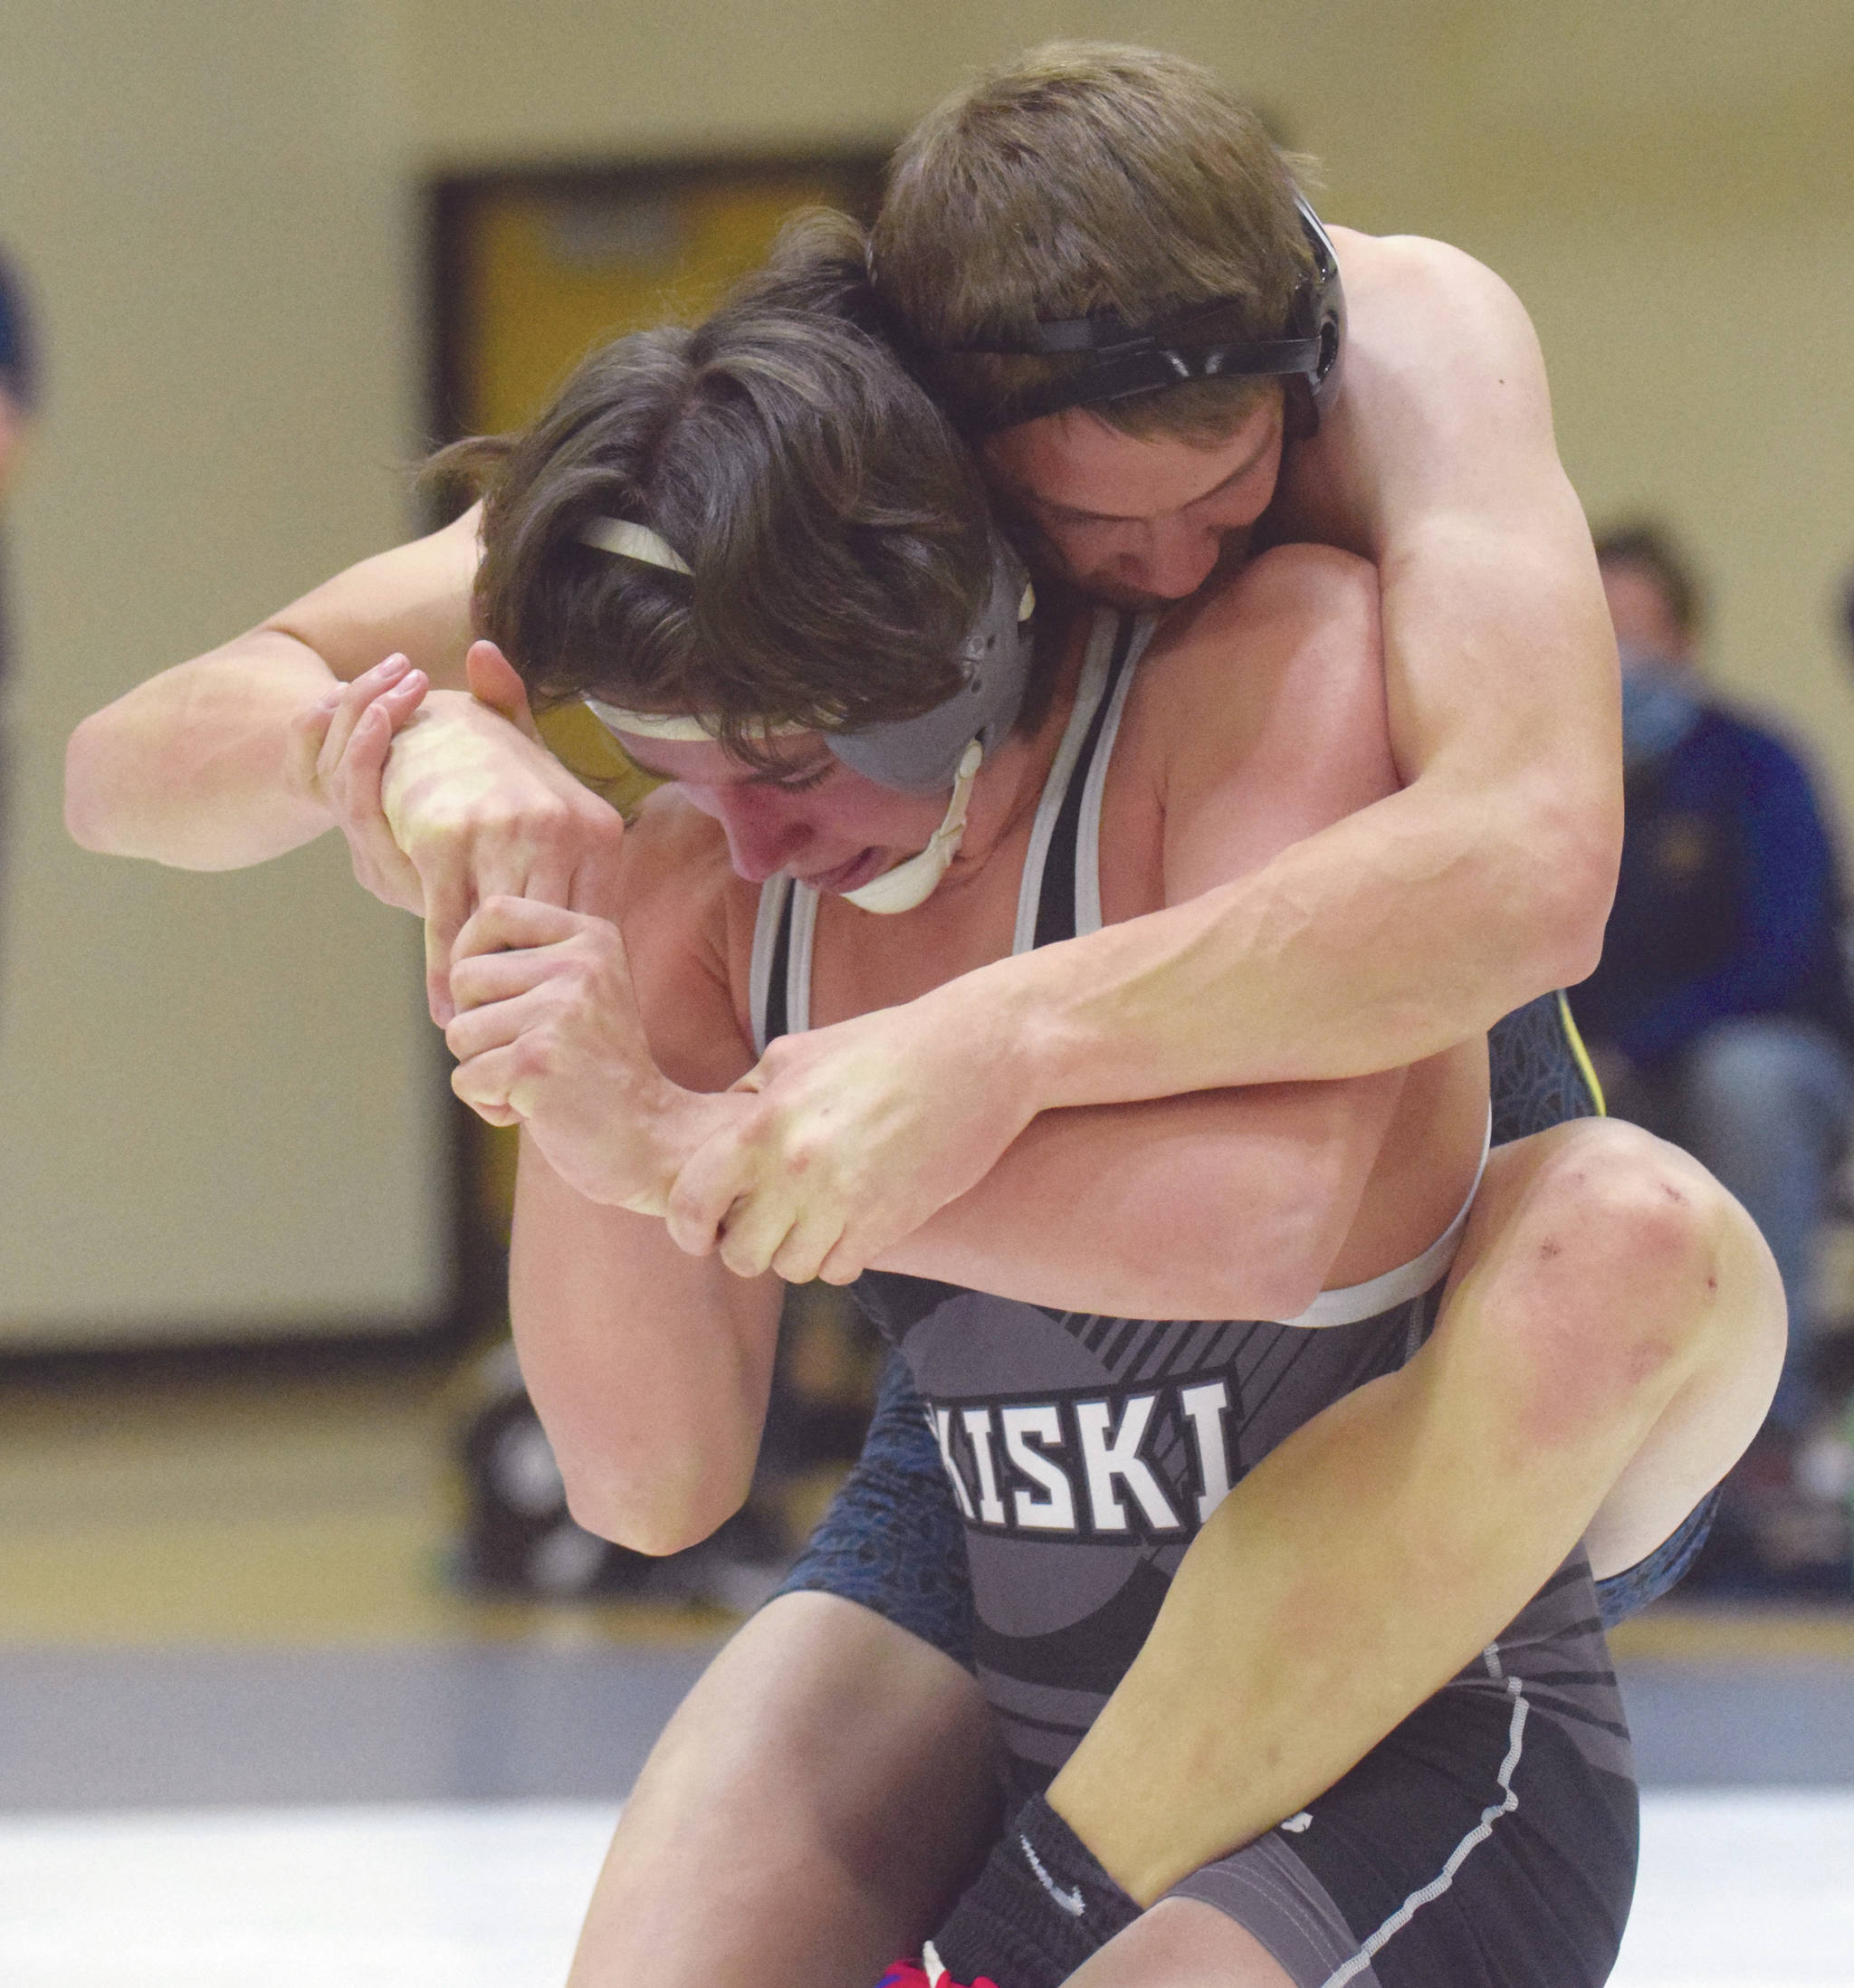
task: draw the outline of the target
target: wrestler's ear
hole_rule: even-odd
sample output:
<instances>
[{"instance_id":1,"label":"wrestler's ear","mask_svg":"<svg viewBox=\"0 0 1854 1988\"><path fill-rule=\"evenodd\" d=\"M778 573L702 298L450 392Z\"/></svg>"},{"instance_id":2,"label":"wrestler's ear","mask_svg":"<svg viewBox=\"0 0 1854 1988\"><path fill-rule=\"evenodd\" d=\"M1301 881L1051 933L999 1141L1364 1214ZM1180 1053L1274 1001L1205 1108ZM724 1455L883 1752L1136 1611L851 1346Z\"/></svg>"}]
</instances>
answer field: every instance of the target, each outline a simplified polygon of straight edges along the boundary
<instances>
[{"instance_id":1,"label":"wrestler's ear","mask_svg":"<svg viewBox=\"0 0 1854 1988\"><path fill-rule=\"evenodd\" d=\"M471 693L539 742L540 736L531 713L523 683L497 645L483 639L473 643L466 655L466 675Z\"/></svg>"}]
</instances>

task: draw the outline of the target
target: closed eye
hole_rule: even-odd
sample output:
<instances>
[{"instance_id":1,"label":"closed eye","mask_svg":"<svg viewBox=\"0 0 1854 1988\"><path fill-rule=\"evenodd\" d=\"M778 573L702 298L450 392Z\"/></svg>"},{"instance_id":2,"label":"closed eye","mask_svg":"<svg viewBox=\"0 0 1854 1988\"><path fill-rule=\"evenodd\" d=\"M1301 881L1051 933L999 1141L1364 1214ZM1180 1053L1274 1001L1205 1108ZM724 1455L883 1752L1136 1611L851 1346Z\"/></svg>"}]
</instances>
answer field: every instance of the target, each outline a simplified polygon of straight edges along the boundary
<instances>
[{"instance_id":1,"label":"closed eye","mask_svg":"<svg viewBox=\"0 0 1854 1988\"><path fill-rule=\"evenodd\" d=\"M781 775L768 775L754 783L772 788L782 794L801 794L816 789L827 779L835 769L836 760L827 756L812 770Z\"/></svg>"}]
</instances>

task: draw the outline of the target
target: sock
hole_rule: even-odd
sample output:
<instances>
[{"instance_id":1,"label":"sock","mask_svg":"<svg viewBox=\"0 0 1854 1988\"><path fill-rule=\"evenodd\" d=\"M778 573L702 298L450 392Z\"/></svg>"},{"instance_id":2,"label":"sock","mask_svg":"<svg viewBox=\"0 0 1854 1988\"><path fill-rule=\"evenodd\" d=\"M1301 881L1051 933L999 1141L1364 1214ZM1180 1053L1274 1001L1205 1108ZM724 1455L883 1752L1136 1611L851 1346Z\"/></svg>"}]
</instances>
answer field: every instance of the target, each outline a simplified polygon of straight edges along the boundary
<instances>
[{"instance_id":1,"label":"sock","mask_svg":"<svg viewBox=\"0 0 1854 1988\"><path fill-rule=\"evenodd\" d=\"M971 1983L988 1974L1002 1988L1056 1988L1096 1950L1141 1915L1142 1909L1104 1870L1069 1826L1038 1795L1028 1802L1013 1820L975 1883L963 1895L932 1944L955 1982Z\"/></svg>"}]
</instances>

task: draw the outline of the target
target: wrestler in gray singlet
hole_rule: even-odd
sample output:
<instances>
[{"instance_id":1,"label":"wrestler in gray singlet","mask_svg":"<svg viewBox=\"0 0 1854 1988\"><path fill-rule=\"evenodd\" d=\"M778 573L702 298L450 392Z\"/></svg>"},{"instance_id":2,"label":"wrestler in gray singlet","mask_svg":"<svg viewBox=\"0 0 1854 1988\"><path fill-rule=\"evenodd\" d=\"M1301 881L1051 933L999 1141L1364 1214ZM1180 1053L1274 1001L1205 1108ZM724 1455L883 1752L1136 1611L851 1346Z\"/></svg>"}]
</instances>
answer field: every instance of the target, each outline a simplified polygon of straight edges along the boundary
<instances>
[{"instance_id":1,"label":"wrestler in gray singlet","mask_svg":"<svg viewBox=\"0 0 1854 1988\"><path fill-rule=\"evenodd\" d=\"M1367 1380L1400 1368L1429 1333L1467 1208L1429 1251L1369 1284L1325 1293L1294 1323L1140 1321L1065 1312L938 1282L870 1271L857 1282L856 1297L910 1368L963 1522L970 1565L976 1673L999 1721L1012 1802L1047 1786L1146 1640L1185 1547L1232 1484L1293 1430ZM1563 1940L1588 1957L1590 1980L1620 1935L1633 1873L1634 1800L1629 1743L1587 1569L1579 1553L1490 1649L1309 1812L1180 1886L1250 1926L1301 1979L1395 1983L1441 1964L1433 1936L1457 1920L1473 1879L1415 1935L1416 1897L1431 1906L1481 1854L1476 1878L1524 1849L1592 1867L1569 1892L1573 1923L1537 1946L1543 1958ZM1102 797L1116 730L1152 622L1097 614L1075 708L1040 800L1020 889L1014 951L1055 941L1100 926L1097 851ZM758 1046L808 1025L816 893L779 877L763 887L753 956L752 1009ZM1396 1852L1362 1873L1343 1811L1367 1789L1395 1789L1399 1751L1434 1765L1461 1799L1406 1790ZM1477 1901L1482 1921L1513 1916L1491 1891Z\"/></svg>"}]
</instances>

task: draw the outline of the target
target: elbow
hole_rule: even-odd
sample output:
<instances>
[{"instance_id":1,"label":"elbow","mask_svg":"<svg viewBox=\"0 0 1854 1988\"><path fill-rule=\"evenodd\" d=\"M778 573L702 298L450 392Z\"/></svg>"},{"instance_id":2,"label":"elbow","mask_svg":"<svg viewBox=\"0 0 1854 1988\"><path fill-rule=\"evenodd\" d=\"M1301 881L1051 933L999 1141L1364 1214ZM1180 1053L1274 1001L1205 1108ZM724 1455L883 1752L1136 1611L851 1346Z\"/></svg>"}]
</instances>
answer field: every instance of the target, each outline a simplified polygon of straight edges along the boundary
<instances>
[{"instance_id":1,"label":"elbow","mask_svg":"<svg viewBox=\"0 0 1854 1988\"><path fill-rule=\"evenodd\" d=\"M1540 991L1577 985L1596 970L1615 889L1620 852L1620 821L1612 834L1607 822L1588 820L1564 828L1531 856L1539 882L1533 913L1534 952Z\"/></svg>"},{"instance_id":2,"label":"elbow","mask_svg":"<svg viewBox=\"0 0 1854 1988\"><path fill-rule=\"evenodd\" d=\"M1579 984L1595 970L1616 885L1621 838L1620 798L1584 789L1515 811L1504 836L1490 844L1486 934L1497 935L1496 951L1505 969L1500 1014L1553 989Z\"/></svg>"},{"instance_id":3,"label":"elbow","mask_svg":"<svg viewBox=\"0 0 1854 1988\"><path fill-rule=\"evenodd\" d=\"M744 1505L750 1480L736 1483L729 1473L713 1472L696 1483L665 1477L645 1481L618 1473L563 1462L562 1470L568 1514L583 1530L634 1552L654 1557L668 1557L705 1541Z\"/></svg>"}]
</instances>

